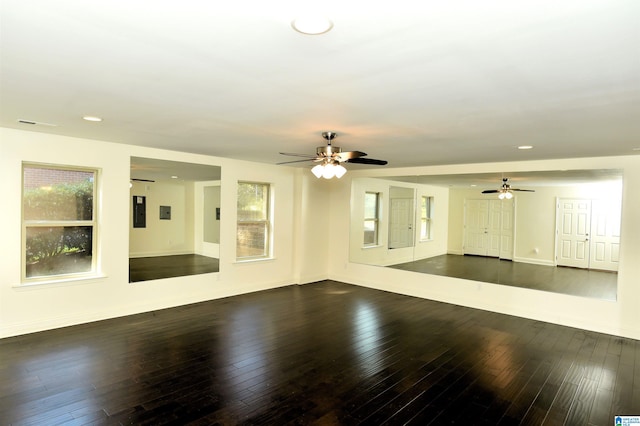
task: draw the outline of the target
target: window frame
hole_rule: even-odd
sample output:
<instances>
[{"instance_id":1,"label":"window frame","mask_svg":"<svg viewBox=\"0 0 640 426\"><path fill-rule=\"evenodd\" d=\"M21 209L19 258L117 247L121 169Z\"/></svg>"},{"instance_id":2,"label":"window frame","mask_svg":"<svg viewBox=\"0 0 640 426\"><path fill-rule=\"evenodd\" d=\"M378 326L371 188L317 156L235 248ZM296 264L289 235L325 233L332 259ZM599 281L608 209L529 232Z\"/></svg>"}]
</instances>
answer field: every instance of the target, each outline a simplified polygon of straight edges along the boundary
<instances>
[{"instance_id":1,"label":"window frame","mask_svg":"<svg viewBox=\"0 0 640 426\"><path fill-rule=\"evenodd\" d=\"M366 217L366 208L363 204L363 236L362 243L364 248L379 246L380 211L381 205L381 193L373 191L365 191L364 196L364 200L366 205L366 199L367 195L375 195L376 202L375 209L375 217ZM366 222L373 222L374 226L373 233L374 231L373 242L371 243L366 243L364 236L366 232Z\"/></svg>"},{"instance_id":2,"label":"window frame","mask_svg":"<svg viewBox=\"0 0 640 426\"><path fill-rule=\"evenodd\" d=\"M433 241L433 221L434 201L434 197L429 195L421 195L420 214L420 241ZM426 200L426 208L422 208ZM425 233L422 232L426 229Z\"/></svg>"},{"instance_id":3,"label":"window frame","mask_svg":"<svg viewBox=\"0 0 640 426\"><path fill-rule=\"evenodd\" d=\"M249 181L238 181L236 193L236 197L238 197L239 190L241 185L246 184L266 186L267 194L266 193L265 219L261 220L241 220L237 210L236 213L236 262L246 262L269 259L273 258L273 200L273 184L267 182ZM264 253L259 255L239 256L238 249L238 240L237 238L241 223L246 225L249 224L260 224L264 227L265 233L264 241L265 241Z\"/></svg>"},{"instance_id":4,"label":"window frame","mask_svg":"<svg viewBox=\"0 0 640 426\"><path fill-rule=\"evenodd\" d=\"M101 172L100 168L57 164L29 162L23 162L21 169L21 285L54 283L95 278L100 276L99 267L100 263L99 224L100 196L99 185ZM25 219L25 169L42 169L89 173L93 173L92 190L92 219L73 220ZM27 277L27 230L35 228L66 228L68 227L91 227L91 269L87 271L56 274L42 275Z\"/></svg>"}]
</instances>

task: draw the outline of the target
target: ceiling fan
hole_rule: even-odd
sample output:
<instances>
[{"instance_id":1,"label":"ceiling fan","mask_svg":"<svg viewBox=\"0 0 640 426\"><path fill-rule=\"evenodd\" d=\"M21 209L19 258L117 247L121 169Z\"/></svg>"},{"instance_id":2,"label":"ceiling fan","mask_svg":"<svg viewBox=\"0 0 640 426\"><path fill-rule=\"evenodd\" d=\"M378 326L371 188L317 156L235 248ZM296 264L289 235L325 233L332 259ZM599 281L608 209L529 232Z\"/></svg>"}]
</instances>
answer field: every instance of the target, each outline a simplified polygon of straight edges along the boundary
<instances>
[{"instance_id":1,"label":"ceiling fan","mask_svg":"<svg viewBox=\"0 0 640 426\"><path fill-rule=\"evenodd\" d=\"M315 155L279 152L283 155L299 157L305 157L305 160L298 160L276 163L279 164L288 164L309 161L320 163L313 168L312 171L316 177L324 177L329 179L335 176L339 178L346 173L346 169L340 164L344 162L374 165L386 165L388 161L364 158L367 154L360 151L347 151L343 152L340 147L332 145L332 141L338 136L335 132L328 131L322 133L322 137L327 141L327 145L323 146L317 147Z\"/></svg>"},{"instance_id":2,"label":"ceiling fan","mask_svg":"<svg viewBox=\"0 0 640 426\"><path fill-rule=\"evenodd\" d=\"M512 191L529 192L535 192L534 190L522 189L512 188L508 182L508 178L502 178L502 185L499 189L493 190L485 190L481 192L484 194L495 193L500 194L497 196L501 199L511 199L513 196Z\"/></svg>"}]
</instances>

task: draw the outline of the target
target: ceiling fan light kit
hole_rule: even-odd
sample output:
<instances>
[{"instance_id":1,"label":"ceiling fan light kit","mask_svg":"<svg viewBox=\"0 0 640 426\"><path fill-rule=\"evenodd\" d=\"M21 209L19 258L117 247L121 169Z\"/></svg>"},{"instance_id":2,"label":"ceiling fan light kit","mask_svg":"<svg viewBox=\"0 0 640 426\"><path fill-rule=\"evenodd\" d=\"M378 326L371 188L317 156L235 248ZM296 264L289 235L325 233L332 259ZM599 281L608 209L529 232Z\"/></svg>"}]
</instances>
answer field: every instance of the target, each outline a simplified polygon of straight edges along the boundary
<instances>
[{"instance_id":1,"label":"ceiling fan light kit","mask_svg":"<svg viewBox=\"0 0 640 426\"><path fill-rule=\"evenodd\" d=\"M484 194L497 193L500 200L506 199L508 200L513 198L513 191L528 192L536 192L533 190L522 189L512 188L508 182L508 178L503 178L502 181L503 181L502 185L499 189L495 190L485 190L481 192Z\"/></svg>"},{"instance_id":2,"label":"ceiling fan light kit","mask_svg":"<svg viewBox=\"0 0 640 426\"><path fill-rule=\"evenodd\" d=\"M317 178L321 178L330 179L334 177L340 178L346 173L347 169L343 166L339 164L328 163L326 164L319 164L313 167L311 171Z\"/></svg>"},{"instance_id":3,"label":"ceiling fan light kit","mask_svg":"<svg viewBox=\"0 0 640 426\"><path fill-rule=\"evenodd\" d=\"M337 137L337 133L328 131L322 133L323 138L328 141L326 146L317 147L316 151L316 155L312 155L289 153L280 152L280 154L285 155L301 157L306 157L306 160L297 160L286 162L282 162L277 164L285 164L308 161L319 162L310 171L318 178L330 179L334 177L341 178L348 170L340 163L344 162L374 165L386 165L388 161L365 158L361 158L368 154L358 151L351 151L343 152L340 147L332 145L331 141Z\"/></svg>"}]
</instances>

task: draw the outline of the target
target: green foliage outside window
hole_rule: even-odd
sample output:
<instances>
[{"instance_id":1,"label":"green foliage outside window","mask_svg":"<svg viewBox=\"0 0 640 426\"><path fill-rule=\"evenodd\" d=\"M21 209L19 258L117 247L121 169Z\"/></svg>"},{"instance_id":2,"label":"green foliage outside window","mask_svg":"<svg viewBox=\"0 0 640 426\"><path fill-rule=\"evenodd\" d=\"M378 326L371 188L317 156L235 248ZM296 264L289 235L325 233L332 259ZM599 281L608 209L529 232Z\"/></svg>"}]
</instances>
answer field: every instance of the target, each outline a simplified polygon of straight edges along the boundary
<instances>
[{"instance_id":1,"label":"green foliage outside window","mask_svg":"<svg viewBox=\"0 0 640 426\"><path fill-rule=\"evenodd\" d=\"M89 180L79 182L71 183L63 183L50 186L31 189L25 189L23 200L24 203L23 212L25 220L54 220L58 221L69 220L93 220L93 182Z\"/></svg>"},{"instance_id":2,"label":"green foliage outside window","mask_svg":"<svg viewBox=\"0 0 640 426\"><path fill-rule=\"evenodd\" d=\"M93 226L82 226L93 220L94 190L93 178L78 182L57 184L30 189L24 189L23 198L23 215L26 223L25 234L26 277L52 275L90 271L93 240ZM40 225L36 222L46 223L47 226Z\"/></svg>"}]
</instances>

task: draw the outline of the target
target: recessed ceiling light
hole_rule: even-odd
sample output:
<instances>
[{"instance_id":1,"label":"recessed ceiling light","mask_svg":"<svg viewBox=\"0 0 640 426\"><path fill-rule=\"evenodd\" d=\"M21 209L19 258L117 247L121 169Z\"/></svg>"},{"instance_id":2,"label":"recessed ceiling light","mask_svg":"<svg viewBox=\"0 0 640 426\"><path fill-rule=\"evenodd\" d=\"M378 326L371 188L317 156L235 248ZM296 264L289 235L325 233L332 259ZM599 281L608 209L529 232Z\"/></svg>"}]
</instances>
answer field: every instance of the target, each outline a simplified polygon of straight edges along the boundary
<instances>
[{"instance_id":1,"label":"recessed ceiling light","mask_svg":"<svg viewBox=\"0 0 640 426\"><path fill-rule=\"evenodd\" d=\"M329 31L334 27L332 21L325 17L319 16L303 16L293 20L291 23L292 28L298 32L309 35L316 35L323 34Z\"/></svg>"},{"instance_id":2,"label":"recessed ceiling light","mask_svg":"<svg viewBox=\"0 0 640 426\"><path fill-rule=\"evenodd\" d=\"M99 122L103 121L103 119L99 117L95 116L83 116L82 118L87 121L95 122Z\"/></svg>"},{"instance_id":3,"label":"recessed ceiling light","mask_svg":"<svg viewBox=\"0 0 640 426\"><path fill-rule=\"evenodd\" d=\"M171 179L178 179L178 176L174 175L173 176L172 174Z\"/></svg>"},{"instance_id":4,"label":"recessed ceiling light","mask_svg":"<svg viewBox=\"0 0 640 426\"><path fill-rule=\"evenodd\" d=\"M516 147L520 150L529 150L533 148L533 146L529 145L523 145Z\"/></svg>"}]
</instances>

